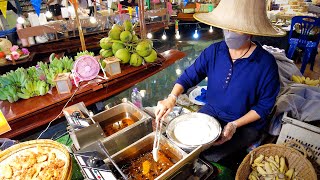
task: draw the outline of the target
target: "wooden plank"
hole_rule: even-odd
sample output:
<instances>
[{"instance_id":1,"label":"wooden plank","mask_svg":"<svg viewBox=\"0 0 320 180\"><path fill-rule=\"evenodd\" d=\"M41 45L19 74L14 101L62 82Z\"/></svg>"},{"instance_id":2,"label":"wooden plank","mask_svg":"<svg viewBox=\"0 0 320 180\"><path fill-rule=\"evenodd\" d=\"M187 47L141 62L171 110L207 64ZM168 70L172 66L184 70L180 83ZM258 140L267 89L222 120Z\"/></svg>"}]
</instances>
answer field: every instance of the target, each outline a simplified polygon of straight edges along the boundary
<instances>
[{"instance_id":1,"label":"wooden plank","mask_svg":"<svg viewBox=\"0 0 320 180\"><path fill-rule=\"evenodd\" d=\"M31 98L27 100L20 100L17 102L11 104L5 101L0 101L0 107L5 116L8 120L12 130L0 136L1 137L12 138L26 133L31 130L39 127L48 123L57 116L58 116L66 102L70 99L71 94L59 95L54 87L53 94ZM69 104L70 105L83 101L87 106L117 94L133 86L137 83L159 72L185 56L185 53L177 50L169 50L160 54L166 59L162 64L154 64L146 68L139 69L124 76L119 77L107 82L101 82L97 84L91 84L81 88ZM73 91L74 93L75 88L74 86ZM61 113L59 117L62 117Z\"/></svg>"},{"instance_id":2,"label":"wooden plank","mask_svg":"<svg viewBox=\"0 0 320 180\"><path fill-rule=\"evenodd\" d=\"M72 94L58 94L56 88L53 88L51 94L49 93L43 96L34 97L26 100L21 99L17 102L13 103L9 103L8 101L0 101L0 106L7 120L11 121L15 119L23 117L34 112L46 110L46 108L58 102L66 100L70 98ZM77 94L81 94L94 89L99 89L100 84L108 83L112 83L113 80L117 80L124 76L126 77L132 74L139 73L141 70L149 68L153 64L148 64L143 66L135 67L127 65L121 65L122 73L114 76L109 77L108 80L100 80L96 83L90 84L86 84L85 86L81 86ZM166 59L162 60L158 59L157 63L161 63ZM73 86L73 92L77 89ZM99 74L103 77L103 72ZM33 106L31 105L37 104L37 106Z\"/></svg>"},{"instance_id":3,"label":"wooden plank","mask_svg":"<svg viewBox=\"0 0 320 180\"><path fill-rule=\"evenodd\" d=\"M50 33L56 33L58 31L62 31L61 24L63 23L51 23L53 24L49 24L40 26L30 27L22 29L17 30L18 35L20 39L25 39L29 37L42 35Z\"/></svg>"},{"instance_id":4,"label":"wooden plank","mask_svg":"<svg viewBox=\"0 0 320 180\"><path fill-rule=\"evenodd\" d=\"M193 14L189 14L180 12L179 14L178 12L177 18L178 20L187 21L197 21L193 18Z\"/></svg>"},{"instance_id":5,"label":"wooden plank","mask_svg":"<svg viewBox=\"0 0 320 180\"><path fill-rule=\"evenodd\" d=\"M42 35L50 33L64 32L66 30L62 27L65 26L67 30L68 31L72 31L78 28L77 27L75 20L69 20L67 21L57 21L49 23L45 25L41 25L32 27L29 27L17 30L18 35L20 39L24 39L29 37ZM92 24L88 18L85 19L81 19L80 21L83 28L90 28L95 27L98 25L96 24ZM97 22L103 22L107 20L107 17L102 16L98 16L97 18Z\"/></svg>"},{"instance_id":6,"label":"wooden plank","mask_svg":"<svg viewBox=\"0 0 320 180\"><path fill-rule=\"evenodd\" d=\"M166 15L167 13L167 9L165 8L161 8L163 9L155 10L150 10L146 11L146 17L158 16L161 17Z\"/></svg>"},{"instance_id":7,"label":"wooden plank","mask_svg":"<svg viewBox=\"0 0 320 180\"><path fill-rule=\"evenodd\" d=\"M28 47L28 48L30 52L35 52L41 54L46 53L50 53L55 52L53 53L66 52L77 52L81 48L80 43L80 41L78 37L69 37L71 38L55 41L51 41L46 43L33 45L34 46ZM90 34L86 34L85 37L85 42L88 49L93 48L91 49L98 48L99 48L99 40L104 37L108 37L108 29L103 32L96 33ZM147 25L148 32L156 32L164 28L166 24L155 22L157 23L152 23ZM140 35L140 32L139 28L136 28L136 33Z\"/></svg>"}]
</instances>

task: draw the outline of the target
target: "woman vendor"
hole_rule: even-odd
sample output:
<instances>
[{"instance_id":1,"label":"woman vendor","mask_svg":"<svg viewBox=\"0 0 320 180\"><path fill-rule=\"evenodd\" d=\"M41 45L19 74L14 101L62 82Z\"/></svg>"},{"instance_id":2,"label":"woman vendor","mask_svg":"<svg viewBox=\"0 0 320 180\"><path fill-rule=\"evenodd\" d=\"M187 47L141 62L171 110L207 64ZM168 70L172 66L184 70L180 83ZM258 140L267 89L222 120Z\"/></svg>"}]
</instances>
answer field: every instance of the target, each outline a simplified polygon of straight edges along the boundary
<instances>
[{"instance_id":1,"label":"woman vendor","mask_svg":"<svg viewBox=\"0 0 320 180\"><path fill-rule=\"evenodd\" d=\"M198 13L194 15L194 18L203 23L223 29L224 37L225 40L211 45L205 49L192 65L186 69L182 75L177 80L171 92L167 98L159 102L155 111L157 118L163 120L169 113L175 105L178 96L199 83L207 77L208 79L206 97L207 103L198 111L214 117L219 120L223 130L219 139L213 143L207 146L207 150L203 151L203 156L210 161L217 161L230 154L242 148L247 147L254 142L260 137L261 131L267 124L267 117L271 110L275 102L280 87L278 71L277 65L274 57L265 50L256 42L251 41L252 35L267 36L284 36L285 32L274 28L267 18L265 1L249 0L221 0L218 6L210 13Z\"/></svg>"}]
</instances>

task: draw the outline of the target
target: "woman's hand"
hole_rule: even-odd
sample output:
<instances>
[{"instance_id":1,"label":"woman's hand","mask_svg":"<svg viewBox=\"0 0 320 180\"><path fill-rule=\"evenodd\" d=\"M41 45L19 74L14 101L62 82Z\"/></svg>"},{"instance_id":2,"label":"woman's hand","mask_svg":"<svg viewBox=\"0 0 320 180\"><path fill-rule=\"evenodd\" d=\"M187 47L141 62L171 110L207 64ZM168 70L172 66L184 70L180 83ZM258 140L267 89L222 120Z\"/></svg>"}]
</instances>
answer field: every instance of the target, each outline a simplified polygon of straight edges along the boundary
<instances>
[{"instance_id":1,"label":"woman's hand","mask_svg":"<svg viewBox=\"0 0 320 180\"><path fill-rule=\"evenodd\" d=\"M231 122L227 123L227 125L225 125L223 130L220 136L220 139L219 139L212 144L213 145L220 145L231 139L236 131L237 127L237 126L234 122Z\"/></svg>"},{"instance_id":2,"label":"woman's hand","mask_svg":"<svg viewBox=\"0 0 320 180\"><path fill-rule=\"evenodd\" d=\"M158 102L155 112L156 119L161 119L163 120L172 110L175 105L176 101L176 99L170 96L168 98L161 101L158 101Z\"/></svg>"},{"instance_id":3,"label":"woman's hand","mask_svg":"<svg viewBox=\"0 0 320 180\"><path fill-rule=\"evenodd\" d=\"M158 102L155 112L156 119L161 119L163 120L172 110L175 105L177 99L180 94L184 91L183 86L179 84L175 84L171 92L168 97L168 98Z\"/></svg>"},{"instance_id":4,"label":"woman's hand","mask_svg":"<svg viewBox=\"0 0 320 180\"><path fill-rule=\"evenodd\" d=\"M209 149L210 147L220 145L231 139L233 135L236 131L237 126L236 123L232 122L230 122L225 126L224 127L224 128L218 140L214 142L209 144L203 145L202 149L203 151Z\"/></svg>"}]
</instances>

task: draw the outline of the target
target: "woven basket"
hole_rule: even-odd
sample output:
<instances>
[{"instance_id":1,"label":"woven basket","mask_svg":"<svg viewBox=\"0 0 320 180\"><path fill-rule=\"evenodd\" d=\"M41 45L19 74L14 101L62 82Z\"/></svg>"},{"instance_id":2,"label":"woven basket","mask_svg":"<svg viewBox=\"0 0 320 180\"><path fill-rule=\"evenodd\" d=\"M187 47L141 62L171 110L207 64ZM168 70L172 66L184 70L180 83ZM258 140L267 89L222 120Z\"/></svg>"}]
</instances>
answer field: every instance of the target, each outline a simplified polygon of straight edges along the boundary
<instances>
[{"instance_id":1,"label":"woven basket","mask_svg":"<svg viewBox=\"0 0 320 180\"><path fill-rule=\"evenodd\" d=\"M254 159L257 157L261 154L265 156L274 156L276 155L285 157L286 161L286 165L287 164L289 168L294 168L295 172L297 172L297 177L299 177L299 179L308 180L316 180L317 176L314 168L310 162L306 157L306 153L305 148L300 144L295 143L297 142L291 142L291 143L282 145L274 144L269 144L263 145L251 151L244 159L240 165L237 171L235 180L247 180L249 175L251 172L251 166L250 161L252 154ZM299 149L302 149L304 155L300 153L300 152L293 148L289 147L289 144L293 144L292 143L300 147Z\"/></svg>"},{"instance_id":2,"label":"woven basket","mask_svg":"<svg viewBox=\"0 0 320 180\"><path fill-rule=\"evenodd\" d=\"M37 148L38 146L51 148L59 151L65 155L66 156L62 159L64 160L66 164L65 165L62 173L61 180L67 180L71 179L72 164L72 160L68 151L63 145L59 143L52 140L42 139L40 140L36 140L28 141L21 143L15 145L5 150L0 152L0 165L8 158L13 155L22 151L24 151L30 149Z\"/></svg>"}]
</instances>

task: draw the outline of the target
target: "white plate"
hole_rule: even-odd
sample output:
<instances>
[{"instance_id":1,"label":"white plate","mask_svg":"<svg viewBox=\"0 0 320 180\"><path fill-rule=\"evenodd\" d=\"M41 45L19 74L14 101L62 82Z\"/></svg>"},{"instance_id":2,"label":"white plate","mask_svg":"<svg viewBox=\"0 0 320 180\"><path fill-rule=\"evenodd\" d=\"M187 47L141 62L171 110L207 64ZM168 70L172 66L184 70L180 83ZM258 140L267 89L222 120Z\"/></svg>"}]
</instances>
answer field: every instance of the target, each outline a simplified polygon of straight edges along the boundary
<instances>
[{"instance_id":1,"label":"white plate","mask_svg":"<svg viewBox=\"0 0 320 180\"><path fill-rule=\"evenodd\" d=\"M207 90L207 86L200 86L196 88L190 92L189 96L189 100L193 103L197 105L205 105L205 103L198 101L195 99L197 96L201 95L201 90L203 87L206 91Z\"/></svg>"},{"instance_id":2,"label":"white plate","mask_svg":"<svg viewBox=\"0 0 320 180\"><path fill-rule=\"evenodd\" d=\"M166 132L170 140L174 141L179 147L193 147L205 144L211 142L215 141L220 135L221 131L221 127L219 122L214 118L206 114L200 113L187 113L189 114L184 114L174 119L169 123L167 127Z\"/></svg>"}]
</instances>

